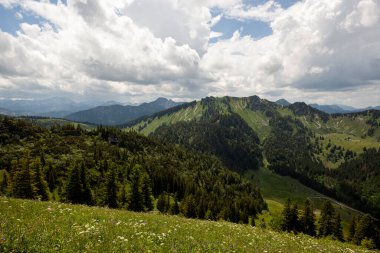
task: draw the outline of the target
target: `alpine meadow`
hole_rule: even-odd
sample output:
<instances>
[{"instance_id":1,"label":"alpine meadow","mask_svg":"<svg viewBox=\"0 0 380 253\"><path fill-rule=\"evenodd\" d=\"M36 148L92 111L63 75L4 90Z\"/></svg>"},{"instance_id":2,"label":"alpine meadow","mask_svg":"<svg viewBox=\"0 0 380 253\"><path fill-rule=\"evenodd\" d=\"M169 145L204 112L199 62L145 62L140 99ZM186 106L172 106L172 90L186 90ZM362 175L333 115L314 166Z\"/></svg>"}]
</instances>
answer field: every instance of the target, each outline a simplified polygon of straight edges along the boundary
<instances>
[{"instance_id":1,"label":"alpine meadow","mask_svg":"<svg viewBox=\"0 0 380 253\"><path fill-rule=\"evenodd\" d=\"M206 252L289 253L380 252L380 2L376 0L102 0L0 0L0 252Z\"/></svg>"}]
</instances>

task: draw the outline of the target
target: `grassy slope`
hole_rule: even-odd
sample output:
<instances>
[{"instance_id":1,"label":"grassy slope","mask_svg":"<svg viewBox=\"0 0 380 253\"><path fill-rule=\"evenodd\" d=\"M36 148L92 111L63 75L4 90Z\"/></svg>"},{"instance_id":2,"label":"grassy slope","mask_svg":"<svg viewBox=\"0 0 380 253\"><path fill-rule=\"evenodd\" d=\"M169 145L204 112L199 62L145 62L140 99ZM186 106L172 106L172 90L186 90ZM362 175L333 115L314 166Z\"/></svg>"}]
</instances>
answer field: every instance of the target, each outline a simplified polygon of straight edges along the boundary
<instances>
[{"instance_id":1,"label":"grassy slope","mask_svg":"<svg viewBox=\"0 0 380 253\"><path fill-rule=\"evenodd\" d=\"M287 198L289 198L297 203L299 208L302 210L304 202L308 198L310 198L316 209L316 214L318 215L324 201L331 198L317 192L312 189L305 186L296 180L290 177L278 175L266 168L261 168L257 171L249 171L246 175L247 178L251 178L260 188L263 196L269 207L269 213L265 213L262 217L268 223L272 217L280 216L283 206ZM360 215L360 212L355 211L338 202L333 201L333 205L336 211L340 212L342 219L342 223L346 234L348 228L348 224L351 219L352 215Z\"/></svg>"},{"instance_id":2,"label":"grassy slope","mask_svg":"<svg viewBox=\"0 0 380 253\"><path fill-rule=\"evenodd\" d=\"M140 132L141 133L145 135L148 135L153 132L160 126L163 124L173 124L177 122L184 121L190 121L194 119L199 119L199 118L202 114L203 108L200 102L197 102L195 106L193 107L189 107L185 109L182 109L174 113L165 115L164 116L152 118L150 122L148 124L146 119L133 126L133 127L130 128L138 131L140 127L144 126Z\"/></svg>"},{"instance_id":3,"label":"grassy slope","mask_svg":"<svg viewBox=\"0 0 380 253\"><path fill-rule=\"evenodd\" d=\"M179 217L155 214L135 213L127 211L44 202L0 198L0 252L51 252L55 251L64 252L281 252L370 252L353 245L323 239L315 239L302 235L295 236L291 234L274 232L269 230L243 225L224 222L216 222L187 219Z\"/></svg>"}]
</instances>

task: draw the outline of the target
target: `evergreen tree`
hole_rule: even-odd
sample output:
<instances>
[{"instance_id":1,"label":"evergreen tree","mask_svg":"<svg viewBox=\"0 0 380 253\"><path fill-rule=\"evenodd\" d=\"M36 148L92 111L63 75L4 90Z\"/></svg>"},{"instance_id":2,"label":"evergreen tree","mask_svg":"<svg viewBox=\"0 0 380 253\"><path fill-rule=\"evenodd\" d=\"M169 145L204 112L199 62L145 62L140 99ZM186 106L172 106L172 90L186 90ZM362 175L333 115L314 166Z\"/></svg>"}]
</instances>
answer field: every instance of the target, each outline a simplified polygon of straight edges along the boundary
<instances>
[{"instance_id":1,"label":"evergreen tree","mask_svg":"<svg viewBox=\"0 0 380 253\"><path fill-rule=\"evenodd\" d=\"M135 165L131 174L131 193L129 201L128 209L134 211L143 211L144 209L143 202L143 198L140 185L140 179L139 170L140 170L138 165Z\"/></svg>"},{"instance_id":2,"label":"evergreen tree","mask_svg":"<svg viewBox=\"0 0 380 253\"><path fill-rule=\"evenodd\" d=\"M162 213L166 213L167 209L168 209L167 204L167 196L165 195L168 195L164 192L165 193L160 194L157 200L157 209Z\"/></svg>"},{"instance_id":3,"label":"evergreen tree","mask_svg":"<svg viewBox=\"0 0 380 253\"><path fill-rule=\"evenodd\" d=\"M301 231L306 234L313 236L315 236L316 235L315 218L313 206L310 200L308 199L306 199L304 206L304 210L300 220L301 226Z\"/></svg>"},{"instance_id":4,"label":"evergreen tree","mask_svg":"<svg viewBox=\"0 0 380 253\"><path fill-rule=\"evenodd\" d=\"M375 229L374 224L375 223L373 219L370 215L366 214L361 218L357 224L355 235L353 240L355 244L360 245L361 245L363 239L371 239L375 241L379 239L377 238L376 237L376 233L377 234Z\"/></svg>"},{"instance_id":5,"label":"evergreen tree","mask_svg":"<svg viewBox=\"0 0 380 253\"><path fill-rule=\"evenodd\" d=\"M36 196L36 189L34 185L33 184L34 182L32 173L31 170L30 172L28 154L27 156L21 159L21 168L17 168L17 167L13 169L14 173L12 185L12 193L14 197L19 198L34 199Z\"/></svg>"},{"instance_id":6,"label":"evergreen tree","mask_svg":"<svg viewBox=\"0 0 380 253\"><path fill-rule=\"evenodd\" d=\"M333 237L336 239L340 241L344 241L342 228L341 221L341 217L339 213L336 213L335 220L334 220Z\"/></svg>"},{"instance_id":7,"label":"evergreen tree","mask_svg":"<svg viewBox=\"0 0 380 253\"><path fill-rule=\"evenodd\" d=\"M43 174L41 172L41 164L39 160L40 159L36 159L33 164L34 169L35 173L35 186L37 190L37 192L36 193L38 198L45 201L49 199L49 191L47 183L44 178Z\"/></svg>"},{"instance_id":8,"label":"evergreen tree","mask_svg":"<svg viewBox=\"0 0 380 253\"><path fill-rule=\"evenodd\" d=\"M292 205L291 212L291 228L294 233L297 233L300 229L299 219L298 214L298 207L297 203L295 203Z\"/></svg>"},{"instance_id":9,"label":"evergreen tree","mask_svg":"<svg viewBox=\"0 0 380 253\"><path fill-rule=\"evenodd\" d=\"M289 232L293 230L293 219L292 212L291 203L290 199L287 199L285 203L284 210L283 208L282 215L281 228L284 232L285 231Z\"/></svg>"},{"instance_id":10,"label":"evergreen tree","mask_svg":"<svg viewBox=\"0 0 380 253\"><path fill-rule=\"evenodd\" d=\"M153 210L152 190L150 179L148 174L146 173L145 172L142 176L141 183L143 202L143 204L147 211L149 211Z\"/></svg>"},{"instance_id":11,"label":"evergreen tree","mask_svg":"<svg viewBox=\"0 0 380 253\"><path fill-rule=\"evenodd\" d=\"M170 209L170 213L174 215L179 214L180 210L179 209L178 199L177 194L175 194L173 204L171 204Z\"/></svg>"},{"instance_id":12,"label":"evergreen tree","mask_svg":"<svg viewBox=\"0 0 380 253\"><path fill-rule=\"evenodd\" d=\"M8 173L4 170L2 176L2 181L0 183L0 195L8 195L8 191L9 187L10 186Z\"/></svg>"},{"instance_id":13,"label":"evergreen tree","mask_svg":"<svg viewBox=\"0 0 380 253\"><path fill-rule=\"evenodd\" d=\"M326 237L333 234L334 229L335 219L334 217L335 211L330 201L325 201L322 208L321 213L321 215L319 221L319 227L318 236L325 237Z\"/></svg>"},{"instance_id":14,"label":"evergreen tree","mask_svg":"<svg viewBox=\"0 0 380 253\"><path fill-rule=\"evenodd\" d=\"M74 204L78 204L83 202L82 195L82 189L81 176L80 169L75 165L71 170L69 176L65 191L66 191L66 199L70 202Z\"/></svg>"},{"instance_id":15,"label":"evergreen tree","mask_svg":"<svg viewBox=\"0 0 380 253\"><path fill-rule=\"evenodd\" d=\"M192 194L190 194L186 196L185 197L181 202L181 207L180 205L181 211L185 217L194 218L196 217L196 207L194 198Z\"/></svg>"},{"instance_id":16,"label":"evergreen tree","mask_svg":"<svg viewBox=\"0 0 380 253\"><path fill-rule=\"evenodd\" d=\"M84 163L82 161L80 172L80 180L82 191L81 190L82 200L83 201L82 203L89 205L93 205L94 203L93 194L90 186L88 181L87 170L85 167Z\"/></svg>"},{"instance_id":17,"label":"evergreen tree","mask_svg":"<svg viewBox=\"0 0 380 253\"><path fill-rule=\"evenodd\" d=\"M50 191L52 191L56 188L56 184L57 178L56 168L54 167L50 164L48 170L47 175L48 173L47 179L48 177L48 184Z\"/></svg>"},{"instance_id":18,"label":"evergreen tree","mask_svg":"<svg viewBox=\"0 0 380 253\"><path fill-rule=\"evenodd\" d=\"M353 215L349 224L348 230L348 234L347 241L353 241L356 231L357 222L357 218L354 214L354 217Z\"/></svg>"},{"instance_id":19,"label":"evergreen tree","mask_svg":"<svg viewBox=\"0 0 380 253\"><path fill-rule=\"evenodd\" d=\"M106 204L111 208L116 208L118 207L117 198L117 187L115 173L115 168L112 166L108 175L106 186Z\"/></svg>"}]
</instances>

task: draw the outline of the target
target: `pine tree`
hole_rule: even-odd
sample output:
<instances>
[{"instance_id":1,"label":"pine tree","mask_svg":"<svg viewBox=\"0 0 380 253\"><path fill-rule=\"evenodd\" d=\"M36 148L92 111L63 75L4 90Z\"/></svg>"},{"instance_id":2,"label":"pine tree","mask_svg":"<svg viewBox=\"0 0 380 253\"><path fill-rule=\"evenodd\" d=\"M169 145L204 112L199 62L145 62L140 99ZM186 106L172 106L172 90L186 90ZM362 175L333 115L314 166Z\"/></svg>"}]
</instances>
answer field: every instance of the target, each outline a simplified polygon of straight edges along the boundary
<instances>
[{"instance_id":1,"label":"pine tree","mask_svg":"<svg viewBox=\"0 0 380 253\"><path fill-rule=\"evenodd\" d=\"M334 217L335 211L330 201L325 201L322 208L321 213L321 215L319 221L319 229L318 236L325 237L326 237L333 234L334 228Z\"/></svg>"},{"instance_id":2,"label":"pine tree","mask_svg":"<svg viewBox=\"0 0 380 253\"><path fill-rule=\"evenodd\" d=\"M128 209L134 211L142 211L144 210L143 201L143 197L141 192L139 170L139 166L135 165L131 174L131 193L129 201Z\"/></svg>"},{"instance_id":3,"label":"pine tree","mask_svg":"<svg viewBox=\"0 0 380 253\"><path fill-rule=\"evenodd\" d=\"M86 169L84 163L81 164L80 175L80 181L82 189L81 194L83 203L89 205L93 205L94 203L93 194L90 186L88 180Z\"/></svg>"},{"instance_id":4,"label":"pine tree","mask_svg":"<svg viewBox=\"0 0 380 253\"><path fill-rule=\"evenodd\" d=\"M56 187L57 175L55 167L53 167L50 163L48 170L47 175L48 173L47 179L48 177L48 184L50 191L53 191Z\"/></svg>"},{"instance_id":5,"label":"pine tree","mask_svg":"<svg viewBox=\"0 0 380 253\"><path fill-rule=\"evenodd\" d=\"M141 181L142 194L143 200L143 204L147 211L149 211L153 210L153 209L152 191L150 179L148 174L146 173L145 172L142 176Z\"/></svg>"},{"instance_id":6,"label":"pine tree","mask_svg":"<svg viewBox=\"0 0 380 253\"><path fill-rule=\"evenodd\" d=\"M300 229L298 213L298 207L297 203L294 203L291 209L291 230L295 233L297 233Z\"/></svg>"},{"instance_id":7,"label":"pine tree","mask_svg":"<svg viewBox=\"0 0 380 253\"><path fill-rule=\"evenodd\" d=\"M374 225L374 221L373 219L370 215L366 214L361 218L357 224L356 230L354 238L354 243L360 245L362 241L363 240L367 238L368 239L375 239L376 241L376 238L372 238L376 236L376 232L373 223Z\"/></svg>"},{"instance_id":8,"label":"pine tree","mask_svg":"<svg viewBox=\"0 0 380 253\"><path fill-rule=\"evenodd\" d=\"M177 195L175 195L174 200L170 207L170 214L174 215L179 214L180 211L178 201Z\"/></svg>"},{"instance_id":9,"label":"pine tree","mask_svg":"<svg viewBox=\"0 0 380 253\"><path fill-rule=\"evenodd\" d=\"M304 211L301 217L300 224L301 222L301 231L306 234L313 236L315 236L316 235L315 218L313 207L313 206L310 200L308 199L306 199L304 206Z\"/></svg>"},{"instance_id":10,"label":"pine tree","mask_svg":"<svg viewBox=\"0 0 380 253\"><path fill-rule=\"evenodd\" d=\"M160 194L157 200L157 209L162 213L166 213L167 209L168 209L167 206L167 199L166 195L168 195L164 192L165 193Z\"/></svg>"},{"instance_id":11,"label":"pine tree","mask_svg":"<svg viewBox=\"0 0 380 253\"><path fill-rule=\"evenodd\" d=\"M115 168L113 167L112 166L108 175L106 186L106 204L111 208L116 208L118 207L117 198L117 187L115 173Z\"/></svg>"},{"instance_id":12,"label":"pine tree","mask_svg":"<svg viewBox=\"0 0 380 253\"><path fill-rule=\"evenodd\" d=\"M28 154L23 158L21 160L21 168L17 168L17 167L13 169L14 173L12 185L12 193L14 197L19 198L34 199L36 196L36 189L33 184L34 182L32 172L30 171L29 164L29 156Z\"/></svg>"},{"instance_id":13,"label":"pine tree","mask_svg":"<svg viewBox=\"0 0 380 253\"><path fill-rule=\"evenodd\" d=\"M66 199L70 202L74 204L78 204L83 202L82 195L82 186L81 179L80 170L78 166L74 166L71 170L69 175L68 182L66 186Z\"/></svg>"},{"instance_id":14,"label":"pine tree","mask_svg":"<svg viewBox=\"0 0 380 253\"><path fill-rule=\"evenodd\" d=\"M192 194L190 194L186 196L185 197L181 202L181 206L180 207L181 211L184 215L185 217L194 218L196 217L196 209L195 202L194 198Z\"/></svg>"},{"instance_id":15,"label":"pine tree","mask_svg":"<svg viewBox=\"0 0 380 253\"><path fill-rule=\"evenodd\" d=\"M353 241L356 231L357 221L357 217L354 215L351 220L348 228L348 234L347 241Z\"/></svg>"},{"instance_id":16,"label":"pine tree","mask_svg":"<svg viewBox=\"0 0 380 253\"><path fill-rule=\"evenodd\" d=\"M292 214L291 203L290 199L287 199L285 203L284 210L283 208L282 215L281 228L284 232L285 231L289 232L293 230L293 219Z\"/></svg>"},{"instance_id":17,"label":"pine tree","mask_svg":"<svg viewBox=\"0 0 380 253\"><path fill-rule=\"evenodd\" d=\"M39 160L40 159L36 159L33 164L34 169L35 173L35 186L37 190L37 192L36 193L38 198L45 201L49 199L49 191L47 183L44 178L43 174L41 172L41 164Z\"/></svg>"},{"instance_id":18,"label":"pine tree","mask_svg":"<svg viewBox=\"0 0 380 253\"><path fill-rule=\"evenodd\" d=\"M2 181L0 183L0 195L8 195L8 190L10 185L9 178L7 171L4 170L2 176Z\"/></svg>"},{"instance_id":19,"label":"pine tree","mask_svg":"<svg viewBox=\"0 0 380 253\"><path fill-rule=\"evenodd\" d=\"M334 223L333 234L334 238L340 241L344 241L342 228L341 221L341 217L339 213L337 213L335 217Z\"/></svg>"}]
</instances>

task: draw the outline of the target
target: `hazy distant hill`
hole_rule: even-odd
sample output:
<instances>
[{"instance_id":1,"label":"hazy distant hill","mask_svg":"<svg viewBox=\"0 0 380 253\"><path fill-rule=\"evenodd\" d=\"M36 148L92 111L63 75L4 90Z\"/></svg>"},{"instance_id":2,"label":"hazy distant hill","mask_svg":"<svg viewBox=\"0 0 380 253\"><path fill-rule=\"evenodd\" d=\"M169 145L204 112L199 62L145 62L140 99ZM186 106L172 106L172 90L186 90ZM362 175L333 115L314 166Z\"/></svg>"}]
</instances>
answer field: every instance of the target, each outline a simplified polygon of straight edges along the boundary
<instances>
[{"instance_id":1,"label":"hazy distant hill","mask_svg":"<svg viewBox=\"0 0 380 253\"><path fill-rule=\"evenodd\" d=\"M67 119L80 122L87 122L96 124L107 125L117 125L125 123L143 116L152 114L181 104L165 98L159 98L152 102L148 103L144 103L138 106L128 105L124 106L119 104L106 106L99 106L86 110L73 113L65 117Z\"/></svg>"},{"instance_id":2,"label":"hazy distant hill","mask_svg":"<svg viewBox=\"0 0 380 253\"><path fill-rule=\"evenodd\" d=\"M90 108L92 106L85 103L78 103L70 99L66 98L58 97L46 99L41 100L19 99L15 100L11 99L0 99L0 108L7 110L13 115L32 115L36 116L57 117L62 117L73 112Z\"/></svg>"},{"instance_id":3,"label":"hazy distant hill","mask_svg":"<svg viewBox=\"0 0 380 253\"><path fill-rule=\"evenodd\" d=\"M291 103L284 99L280 99L275 102L278 104L284 106L289 106Z\"/></svg>"},{"instance_id":4,"label":"hazy distant hill","mask_svg":"<svg viewBox=\"0 0 380 253\"><path fill-rule=\"evenodd\" d=\"M310 106L319 110L330 114L334 114L336 113L340 114L347 113L358 112L375 109L376 110L380 110L380 106L363 108L355 108L350 106L340 105L335 105L337 104L331 105L324 105L314 104L310 104Z\"/></svg>"}]
</instances>

